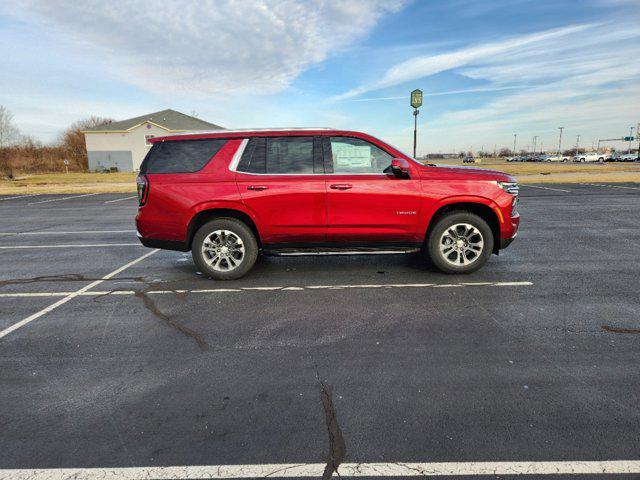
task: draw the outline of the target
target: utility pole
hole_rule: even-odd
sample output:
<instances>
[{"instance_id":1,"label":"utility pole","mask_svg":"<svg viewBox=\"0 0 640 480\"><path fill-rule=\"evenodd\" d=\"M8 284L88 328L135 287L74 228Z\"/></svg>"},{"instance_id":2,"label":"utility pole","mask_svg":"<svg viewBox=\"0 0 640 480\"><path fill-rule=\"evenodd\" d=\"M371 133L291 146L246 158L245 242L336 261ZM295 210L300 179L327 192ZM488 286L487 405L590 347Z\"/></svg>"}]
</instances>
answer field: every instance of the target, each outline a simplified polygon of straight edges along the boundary
<instances>
[{"instance_id":1,"label":"utility pole","mask_svg":"<svg viewBox=\"0 0 640 480\"><path fill-rule=\"evenodd\" d=\"M516 147L517 133L514 133L514 137L513 152L513 156L516 156Z\"/></svg>"},{"instance_id":2,"label":"utility pole","mask_svg":"<svg viewBox=\"0 0 640 480\"><path fill-rule=\"evenodd\" d=\"M632 153L631 152L631 144L633 136L633 134L634 126L630 127L630 131L629 138L630 138L628 144L629 145L628 150L628 154Z\"/></svg>"},{"instance_id":3,"label":"utility pole","mask_svg":"<svg viewBox=\"0 0 640 480\"><path fill-rule=\"evenodd\" d=\"M580 136L582 135L577 135L576 146L576 156L580 155L579 154L579 146Z\"/></svg>"},{"instance_id":4,"label":"utility pole","mask_svg":"<svg viewBox=\"0 0 640 480\"><path fill-rule=\"evenodd\" d=\"M417 117L419 113L418 107L422 106L423 97L423 93L420 89L416 89L411 92L410 99L410 104L414 109L413 114L414 118L413 151L413 157L416 158L417 136Z\"/></svg>"},{"instance_id":5,"label":"utility pole","mask_svg":"<svg viewBox=\"0 0 640 480\"><path fill-rule=\"evenodd\" d=\"M561 145L562 141L562 134L564 127L558 127L560 131L559 138L558 157L560 160L562 157Z\"/></svg>"}]
</instances>

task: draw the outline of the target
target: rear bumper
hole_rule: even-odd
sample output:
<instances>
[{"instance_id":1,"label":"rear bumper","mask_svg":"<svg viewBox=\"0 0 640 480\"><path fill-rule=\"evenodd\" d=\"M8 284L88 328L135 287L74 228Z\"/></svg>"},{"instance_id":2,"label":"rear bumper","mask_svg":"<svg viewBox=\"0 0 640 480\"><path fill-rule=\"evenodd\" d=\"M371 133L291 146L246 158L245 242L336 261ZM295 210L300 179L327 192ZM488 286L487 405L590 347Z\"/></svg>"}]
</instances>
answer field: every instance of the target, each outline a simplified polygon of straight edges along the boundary
<instances>
[{"instance_id":1,"label":"rear bumper","mask_svg":"<svg viewBox=\"0 0 640 480\"><path fill-rule=\"evenodd\" d=\"M138 234L138 239L145 247L185 252L189 250L187 243L173 240L166 240L150 238L145 238Z\"/></svg>"}]
</instances>

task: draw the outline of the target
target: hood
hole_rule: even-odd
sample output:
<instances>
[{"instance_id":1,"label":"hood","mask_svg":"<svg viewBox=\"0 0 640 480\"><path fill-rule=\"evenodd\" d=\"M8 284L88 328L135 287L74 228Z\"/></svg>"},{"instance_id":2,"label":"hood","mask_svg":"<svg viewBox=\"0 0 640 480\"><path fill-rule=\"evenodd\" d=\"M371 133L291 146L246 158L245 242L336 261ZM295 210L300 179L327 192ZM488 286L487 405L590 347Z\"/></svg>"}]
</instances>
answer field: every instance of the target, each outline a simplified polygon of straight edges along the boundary
<instances>
[{"instance_id":1,"label":"hood","mask_svg":"<svg viewBox=\"0 0 640 480\"><path fill-rule=\"evenodd\" d=\"M506 182L516 182L517 180L512 176L506 173L495 170L476 168L476 167L440 165L432 164L422 165L422 171L426 173L430 171L440 174L451 175L457 177L462 176L474 178L480 180L492 180Z\"/></svg>"}]
</instances>

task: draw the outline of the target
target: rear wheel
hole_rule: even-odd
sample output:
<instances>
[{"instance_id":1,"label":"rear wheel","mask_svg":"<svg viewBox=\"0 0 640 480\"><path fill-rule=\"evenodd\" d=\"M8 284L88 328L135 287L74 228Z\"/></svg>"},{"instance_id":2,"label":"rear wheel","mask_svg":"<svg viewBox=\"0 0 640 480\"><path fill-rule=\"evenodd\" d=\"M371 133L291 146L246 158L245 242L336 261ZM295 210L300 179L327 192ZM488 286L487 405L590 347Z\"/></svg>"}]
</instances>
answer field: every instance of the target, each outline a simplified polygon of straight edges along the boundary
<instances>
[{"instance_id":1,"label":"rear wheel","mask_svg":"<svg viewBox=\"0 0 640 480\"><path fill-rule=\"evenodd\" d=\"M234 218L218 218L203 225L195 234L192 243L192 257L197 267L204 273L213 279L222 280L231 280L241 278L254 266L258 253L258 246L255 236L249 227L241 221Z\"/></svg>"},{"instance_id":2,"label":"rear wheel","mask_svg":"<svg viewBox=\"0 0 640 480\"><path fill-rule=\"evenodd\" d=\"M448 214L439 220L431 230L427 245L429 256L436 267L446 273L471 273L482 267L488 260L492 253L494 242L493 233L487 222L477 215L469 212L457 211Z\"/></svg>"}]
</instances>

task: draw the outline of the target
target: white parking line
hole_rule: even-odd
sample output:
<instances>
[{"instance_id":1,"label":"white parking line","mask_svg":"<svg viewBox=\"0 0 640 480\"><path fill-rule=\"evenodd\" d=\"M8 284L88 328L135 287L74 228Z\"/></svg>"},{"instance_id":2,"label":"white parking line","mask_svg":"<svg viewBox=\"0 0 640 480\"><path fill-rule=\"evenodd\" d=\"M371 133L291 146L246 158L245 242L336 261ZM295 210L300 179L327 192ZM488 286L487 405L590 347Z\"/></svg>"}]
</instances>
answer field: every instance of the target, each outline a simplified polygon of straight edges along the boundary
<instances>
[{"instance_id":1,"label":"white parking line","mask_svg":"<svg viewBox=\"0 0 640 480\"><path fill-rule=\"evenodd\" d=\"M604 184L580 183L582 184L580 185L590 186L605 187L623 189L640 190L640 188L636 187L622 186L618 185Z\"/></svg>"},{"instance_id":2,"label":"white parking line","mask_svg":"<svg viewBox=\"0 0 640 480\"><path fill-rule=\"evenodd\" d=\"M66 303L76 297L86 292L92 288L112 278L128 268L138 263L158 251L157 249L149 252L122 266L98 280L94 281L82 288L74 292L68 294L64 297L56 302L16 323L1 331L0 332L0 338L2 338L25 325Z\"/></svg>"},{"instance_id":3,"label":"white parking line","mask_svg":"<svg viewBox=\"0 0 640 480\"><path fill-rule=\"evenodd\" d=\"M611 461L597 461L477 462L399 463L344 463L339 466L338 471L341 477L389 477L440 476L553 475L599 475L640 474L640 460L613 460ZM280 478L303 477L321 477L326 464L316 463L296 464L265 464L231 465L140 467L110 468L24 469L0 470L0 480L69 480L82 478L84 480L136 480L142 478L161 480L176 479L191 479L256 478L275 477Z\"/></svg>"},{"instance_id":4,"label":"white parking line","mask_svg":"<svg viewBox=\"0 0 640 480\"><path fill-rule=\"evenodd\" d=\"M11 236L34 235L59 235L82 234L99 234L122 233L136 233L136 230L115 230L93 231L40 231L18 232L0 232L0 236Z\"/></svg>"},{"instance_id":5,"label":"white parking line","mask_svg":"<svg viewBox=\"0 0 640 480\"><path fill-rule=\"evenodd\" d=\"M60 198L56 198L29 203L28 205L34 205L38 204L54 202L77 198L99 195L101 193L88 193L90 194L86 194L71 196Z\"/></svg>"},{"instance_id":6,"label":"white parking line","mask_svg":"<svg viewBox=\"0 0 640 480\"><path fill-rule=\"evenodd\" d=\"M290 291L352 289L376 289L409 288L450 288L473 287L507 287L532 286L533 282L525 281L513 282L490 282L443 284L371 284L349 285L297 286L242 287L234 288L194 289L159 290L149 290L145 292L150 295L167 294L209 294L235 292L280 291ZM0 298L17 298L66 296L73 292L15 292L11 293L0 293ZM106 291L85 291L77 294L83 296L128 295L134 295L136 290L108 290Z\"/></svg>"},{"instance_id":7,"label":"white parking line","mask_svg":"<svg viewBox=\"0 0 640 480\"><path fill-rule=\"evenodd\" d=\"M106 244L62 244L32 245L4 246L0 246L0 249L31 249L54 248L84 248L111 247L134 246L143 246L139 243L108 243Z\"/></svg>"},{"instance_id":8,"label":"white parking line","mask_svg":"<svg viewBox=\"0 0 640 480\"><path fill-rule=\"evenodd\" d=\"M548 187L537 186L525 184L520 184L520 187L524 187L541 189L554 191L558 191L562 192L569 193L572 191L570 190L560 189L556 188Z\"/></svg>"},{"instance_id":9,"label":"white parking line","mask_svg":"<svg viewBox=\"0 0 640 480\"><path fill-rule=\"evenodd\" d=\"M103 202L106 204L118 202L125 200L127 200L137 198L137 195L136 195L128 197L111 200Z\"/></svg>"},{"instance_id":10,"label":"white parking line","mask_svg":"<svg viewBox=\"0 0 640 480\"><path fill-rule=\"evenodd\" d=\"M0 201L5 201L9 200L18 199L27 198L35 196L41 195L43 194L24 194L26 195L21 195L5 198L0 198Z\"/></svg>"}]
</instances>

